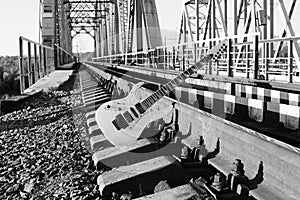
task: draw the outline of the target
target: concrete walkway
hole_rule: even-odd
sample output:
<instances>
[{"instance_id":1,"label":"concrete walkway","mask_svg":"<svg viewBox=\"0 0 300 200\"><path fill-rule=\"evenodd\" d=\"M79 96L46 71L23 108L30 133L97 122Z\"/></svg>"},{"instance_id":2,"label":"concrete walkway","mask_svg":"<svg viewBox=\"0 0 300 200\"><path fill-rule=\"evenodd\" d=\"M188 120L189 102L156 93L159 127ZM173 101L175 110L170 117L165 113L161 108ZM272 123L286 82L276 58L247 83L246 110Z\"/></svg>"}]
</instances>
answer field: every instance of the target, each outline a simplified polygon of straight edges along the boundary
<instances>
[{"instance_id":1,"label":"concrete walkway","mask_svg":"<svg viewBox=\"0 0 300 200\"><path fill-rule=\"evenodd\" d=\"M69 77L73 72L73 70L57 70L44 77L34 84L28 88L24 91L24 94L30 94L41 91L41 90L46 91L53 88L57 88L63 83L69 79Z\"/></svg>"}]
</instances>

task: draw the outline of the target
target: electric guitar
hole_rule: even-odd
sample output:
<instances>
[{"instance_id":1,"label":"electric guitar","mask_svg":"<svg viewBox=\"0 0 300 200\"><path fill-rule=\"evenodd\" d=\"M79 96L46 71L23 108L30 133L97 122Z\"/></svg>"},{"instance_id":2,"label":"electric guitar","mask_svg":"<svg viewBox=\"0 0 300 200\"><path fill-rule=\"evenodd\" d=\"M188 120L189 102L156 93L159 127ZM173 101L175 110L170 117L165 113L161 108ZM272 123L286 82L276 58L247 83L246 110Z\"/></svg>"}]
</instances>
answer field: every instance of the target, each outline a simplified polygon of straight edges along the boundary
<instances>
[{"instance_id":1,"label":"electric guitar","mask_svg":"<svg viewBox=\"0 0 300 200\"><path fill-rule=\"evenodd\" d=\"M183 82L191 75L197 72L197 69L204 65L211 60L216 61L220 58L222 54L227 48L226 39L219 44L210 50L209 49L206 56L194 65L189 68L174 79L170 81L159 89L146 98L142 99L136 93L143 84L143 83L136 84L125 98L108 102L101 105L97 110L95 115L96 121L105 136L113 145L118 146L128 145L138 140L146 126L151 122L155 121L164 117L172 111L172 106L165 107L157 103L160 99L170 92L176 87Z\"/></svg>"}]
</instances>

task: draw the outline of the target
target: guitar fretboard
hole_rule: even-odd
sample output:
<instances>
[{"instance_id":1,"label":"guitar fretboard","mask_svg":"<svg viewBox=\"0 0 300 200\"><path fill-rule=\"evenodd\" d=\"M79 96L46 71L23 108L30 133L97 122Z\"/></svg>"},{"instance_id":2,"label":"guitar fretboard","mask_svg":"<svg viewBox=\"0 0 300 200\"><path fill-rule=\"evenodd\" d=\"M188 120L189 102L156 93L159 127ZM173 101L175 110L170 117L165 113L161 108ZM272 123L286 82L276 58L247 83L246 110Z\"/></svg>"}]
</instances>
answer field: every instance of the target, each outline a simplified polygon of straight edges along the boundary
<instances>
[{"instance_id":1,"label":"guitar fretboard","mask_svg":"<svg viewBox=\"0 0 300 200\"><path fill-rule=\"evenodd\" d=\"M170 92L174 90L175 88L176 87L185 81L191 75L197 72L197 68L198 69L209 61L211 60L211 55L208 55L206 56L194 65L189 68L178 76L172 80L170 81L155 92L141 102L141 105L144 109L145 110L149 108L155 103Z\"/></svg>"}]
</instances>

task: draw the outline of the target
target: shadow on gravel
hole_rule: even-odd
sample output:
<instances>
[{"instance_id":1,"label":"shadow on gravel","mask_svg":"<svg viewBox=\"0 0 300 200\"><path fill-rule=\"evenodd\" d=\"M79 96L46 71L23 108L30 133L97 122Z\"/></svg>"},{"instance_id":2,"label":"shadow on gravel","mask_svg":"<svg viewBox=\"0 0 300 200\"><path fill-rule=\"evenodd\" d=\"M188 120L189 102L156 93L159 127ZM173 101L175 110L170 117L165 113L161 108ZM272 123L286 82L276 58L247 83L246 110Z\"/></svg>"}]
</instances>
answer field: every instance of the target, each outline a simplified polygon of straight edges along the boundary
<instances>
[{"instance_id":1,"label":"shadow on gravel","mask_svg":"<svg viewBox=\"0 0 300 200\"><path fill-rule=\"evenodd\" d=\"M81 63L75 63L72 68L73 68L73 72L72 74L67 81L62 84L58 87L58 91L64 91L68 92L74 89L74 88L78 88L79 86L79 81L75 81L77 80L77 75L81 65Z\"/></svg>"}]
</instances>

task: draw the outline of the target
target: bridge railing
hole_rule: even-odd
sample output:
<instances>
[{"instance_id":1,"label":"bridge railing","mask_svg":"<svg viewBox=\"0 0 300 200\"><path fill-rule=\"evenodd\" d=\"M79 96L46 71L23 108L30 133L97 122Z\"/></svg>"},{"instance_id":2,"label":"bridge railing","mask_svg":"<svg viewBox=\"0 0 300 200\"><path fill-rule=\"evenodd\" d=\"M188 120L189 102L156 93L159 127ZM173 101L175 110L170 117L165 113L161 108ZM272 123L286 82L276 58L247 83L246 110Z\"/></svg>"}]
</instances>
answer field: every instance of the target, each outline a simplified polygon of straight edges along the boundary
<instances>
[{"instance_id":1,"label":"bridge railing","mask_svg":"<svg viewBox=\"0 0 300 200\"><path fill-rule=\"evenodd\" d=\"M67 63L69 63L73 61L74 61L73 55L64 49L55 44L54 43L54 48L56 48L57 54L57 61L59 65L63 65Z\"/></svg>"},{"instance_id":2,"label":"bridge railing","mask_svg":"<svg viewBox=\"0 0 300 200\"><path fill-rule=\"evenodd\" d=\"M28 88L39 80L55 70L56 64L55 62L62 65L68 63L69 63L73 60L73 56L69 53L61 48L57 46L51 47L43 45L21 36L19 39L19 59L20 81L20 90L21 94ZM55 56L55 48L59 49L58 53L57 58Z\"/></svg>"},{"instance_id":3,"label":"bridge railing","mask_svg":"<svg viewBox=\"0 0 300 200\"><path fill-rule=\"evenodd\" d=\"M289 82L300 82L299 71L296 67L299 66L296 61L300 59L294 56L293 57L294 46L300 38L296 37L286 38L281 38L269 40L259 40L259 33L252 33L227 37L228 41L228 50L222 56L217 63L211 62L199 69L199 73L232 77L282 81ZM136 52L124 54L112 55L95 58L92 60L96 62L101 62L109 64L115 64L134 65L142 67L146 67L162 69L177 70L181 71L186 69L194 64L206 55L206 52L215 45L225 38L217 38L200 41L193 43L187 43L170 46L163 46L141 52ZM279 45L282 45L284 49L275 56L276 52L270 50Z\"/></svg>"},{"instance_id":4,"label":"bridge railing","mask_svg":"<svg viewBox=\"0 0 300 200\"><path fill-rule=\"evenodd\" d=\"M268 40L262 40L259 44L262 51L261 53L259 65L263 72L263 75L266 80L274 80L283 81L291 83L296 82L300 82L299 75L299 71L300 63L299 58L295 56L296 49L294 45L299 45L300 37L288 37L286 38L279 38ZM271 46L277 46L275 47L282 46L281 51L277 51L271 52L269 50ZM274 54L276 55L274 58Z\"/></svg>"}]
</instances>

